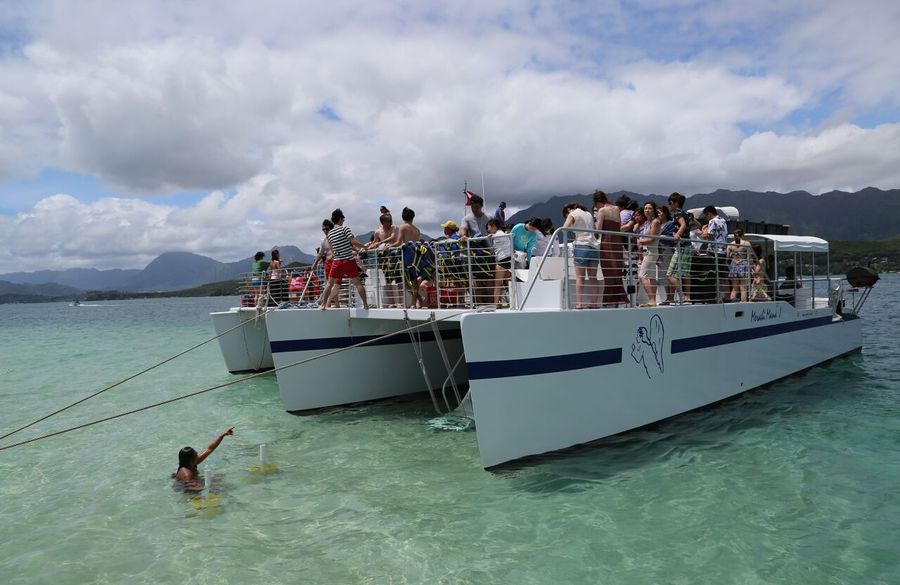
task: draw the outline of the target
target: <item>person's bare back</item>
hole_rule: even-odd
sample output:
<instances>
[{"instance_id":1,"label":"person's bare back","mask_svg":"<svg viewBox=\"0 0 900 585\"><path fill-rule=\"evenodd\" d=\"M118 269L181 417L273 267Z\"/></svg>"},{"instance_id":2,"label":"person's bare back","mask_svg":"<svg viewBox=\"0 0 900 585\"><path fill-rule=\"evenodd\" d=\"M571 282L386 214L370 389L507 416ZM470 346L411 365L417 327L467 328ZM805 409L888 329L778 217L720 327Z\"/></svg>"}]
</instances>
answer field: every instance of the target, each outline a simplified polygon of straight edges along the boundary
<instances>
[{"instance_id":1,"label":"person's bare back","mask_svg":"<svg viewBox=\"0 0 900 585\"><path fill-rule=\"evenodd\" d=\"M406 242L417 241L421 238L421 231L412 223L415 216L414 211L408 208L404 208L402 212L402 217L404 221L404 224L400 226L396 236L390 241L390 245L398 245Z\"/></svg>"},{"instance_id":2,"label":"person's bare back","mask_svg":"<svg viewBox=\"0 0 900 585\"><path fill-rule=\"evenodd\" d=\"M418 241L421 237L420 229L411 223L406 223L399 228L400 234L400 242L402 243L412 241Z\"/></svg>"}]
</instances>

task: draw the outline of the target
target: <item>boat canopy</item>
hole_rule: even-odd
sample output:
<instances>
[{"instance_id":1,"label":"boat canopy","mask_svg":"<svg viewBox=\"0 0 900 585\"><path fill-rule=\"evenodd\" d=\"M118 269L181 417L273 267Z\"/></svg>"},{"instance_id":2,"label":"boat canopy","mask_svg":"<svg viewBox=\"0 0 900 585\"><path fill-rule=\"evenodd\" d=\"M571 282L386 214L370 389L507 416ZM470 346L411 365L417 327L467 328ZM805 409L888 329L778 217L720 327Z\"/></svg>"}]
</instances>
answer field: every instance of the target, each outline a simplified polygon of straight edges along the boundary
<instances>
[{"instance_id":1,"label":"boat canopy","mask_svg":"<svg viewBox=\"0 0 900 585\"><path fill-rule=\"evenodd\" d=\"M759 239L773 241L775 252L828 252L829 246L827 241L813 236L776 235L746 234L747 239Z\"/></svg>"},{"instance_id":2,"label":"boat canopy","mask_svg":"<svg viewBox=\"0 0 900 585\"><path fill-rule=\"evenodd\" d=\"M720 207L716 206L717 214L727 220L739 220L740 218L739 210L735 207L729 206ZM696 218L700 219L704 208L699 207L697 208L688 209L687 212L692 214Z\"/></svg>"}]
</instances>

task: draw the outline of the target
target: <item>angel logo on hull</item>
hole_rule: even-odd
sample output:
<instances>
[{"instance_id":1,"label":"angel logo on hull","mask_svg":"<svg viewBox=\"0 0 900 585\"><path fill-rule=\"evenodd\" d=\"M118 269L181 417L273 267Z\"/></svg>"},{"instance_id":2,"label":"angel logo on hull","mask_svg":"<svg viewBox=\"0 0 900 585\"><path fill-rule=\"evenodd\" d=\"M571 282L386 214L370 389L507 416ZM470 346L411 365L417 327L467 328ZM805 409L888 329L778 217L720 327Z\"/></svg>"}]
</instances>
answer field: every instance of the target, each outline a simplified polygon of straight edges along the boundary
<instances>
[{"instance_id":1,"label":"angel logo on hull","mask_svg":"<svg viewBox=\"0 0 900 585\"><path fill-rule=\"evenodd\" d=\"M650 320L649 327L638 327L634 341L631 346L631 355L636 363L642 365L645 372L650 379L664 372L663 348L665 336L663 323L659 315L653 315Z\"/></svg>"}]
</instances>

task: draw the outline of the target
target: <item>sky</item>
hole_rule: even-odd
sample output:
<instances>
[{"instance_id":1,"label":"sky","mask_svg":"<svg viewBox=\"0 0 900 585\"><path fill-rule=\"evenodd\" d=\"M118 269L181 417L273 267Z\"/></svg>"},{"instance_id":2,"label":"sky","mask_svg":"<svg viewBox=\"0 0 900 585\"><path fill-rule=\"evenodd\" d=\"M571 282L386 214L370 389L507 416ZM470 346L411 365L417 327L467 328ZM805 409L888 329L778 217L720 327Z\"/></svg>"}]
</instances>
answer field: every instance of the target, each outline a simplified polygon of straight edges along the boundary
<instances>
[{"instance_id":1,"label":"sky","mask_svg":"<svg viewBox=\"0 0 900 585\"><path fill-rule=\"evenodd\" d=\"M163 251L189 251L229 262L276 245L294 244L310 252L318 244L321 221L340 206L357 234L377 228L378 206L411 207L422 230L437 235L439 222L463 216L463 184L486 196L489 211L502 199L515 209L552 196L625 189L642 193L708 192L718 188L813 192L900 187L900 2L893 0L692 0L568 1L487 0L375 2L332 1L0 1L0 272L80 267L141 268Z\"/></svg>"}]
</instances>

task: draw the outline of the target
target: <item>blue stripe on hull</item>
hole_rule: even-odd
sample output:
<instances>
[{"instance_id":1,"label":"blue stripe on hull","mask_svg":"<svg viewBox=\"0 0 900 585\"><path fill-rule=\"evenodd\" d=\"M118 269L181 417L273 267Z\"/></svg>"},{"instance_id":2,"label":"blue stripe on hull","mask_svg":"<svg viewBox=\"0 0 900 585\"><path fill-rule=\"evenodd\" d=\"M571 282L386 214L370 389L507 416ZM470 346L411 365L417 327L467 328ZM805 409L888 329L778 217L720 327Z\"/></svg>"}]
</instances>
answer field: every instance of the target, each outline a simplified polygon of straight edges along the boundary
<instances>
[{"instance_id":1,"label":"blue stripe on hull","mask_svg":"<svg viewBox=\"0 0 900 585\"><path fill-rule=\"evenodd\" d=\"M831 316L809 319L739 330L702 335L698 336L671 340L671 353L673 354L719 346L772 336L831 324L833 320Z\"/></svg>"},{"instance_id":2,"label":"blue stripe on hull","mask_svg":"<svg viewBox=\"0 0 900 585\"><path fill-rule=\"evenodd\" d=\"M477 362L467 362L468 373L470 380L502 378L569 371L619 363L622 361L622 348L615 348L581 353L531 358Z\"/></svg>"},{"instance_id":3,"label":"blue stripe on hull","mask_svg":"<svg viewBox=\"0 0 900 585\"><path fill-rule=\"evenodd\" d=\"M371 341L389 333L389 332L380 335L302 339L277 341L270 342L272 354L288 352L327 350L344 348L367 341ZM366 347L397 345L410 343L409 333L404 331L393 336L371 343ZM461 333L459 329L440 330L441 337L444 341L461 339ZM413 334L422 342L431 342L436 341L434 333L429 330Z\"/></svg>"},{"instance_id":4,"label":"blue stripe on hull","mask_svg":"<svg viewBox=\"0 0 900 585\"><path fill-rule=\"evenodd\" d=\"M616 348L589 352L523 359L467 362L469 380L496 379L568 371L621 363L623 350ZM831 316L823 317L705 335L672 340L671 347L671 354L725 345L823 326L834 322Z\"/></svg>"}]
</instances>

